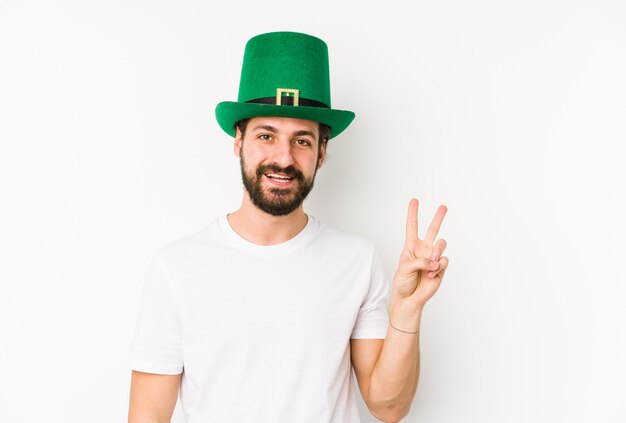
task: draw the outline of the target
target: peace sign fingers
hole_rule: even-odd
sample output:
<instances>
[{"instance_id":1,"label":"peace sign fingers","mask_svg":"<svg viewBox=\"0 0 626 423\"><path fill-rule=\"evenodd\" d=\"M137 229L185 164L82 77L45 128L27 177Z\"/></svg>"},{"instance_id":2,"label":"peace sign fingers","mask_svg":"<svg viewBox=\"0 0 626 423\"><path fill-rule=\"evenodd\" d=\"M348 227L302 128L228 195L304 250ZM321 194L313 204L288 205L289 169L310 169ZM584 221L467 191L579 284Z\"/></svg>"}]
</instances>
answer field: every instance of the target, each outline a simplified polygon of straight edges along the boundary
<instances>
[{"instance_id":1,"label":"peace sign fingers","mask_svg":"<svg viewBox=\"0 0 626 423\"><path fill-rule=\"evenodd\" d=\"M419 240L418 235L418 213L419 203L417 199L414 198L410 200L406 223L406 229L405 246L410 246ZM433 245L447 211L447 207L444 205L440 205L427 231L426 237L424 238L424 242L429 245Z\"/></svg>"},{"instance_id":2,"label":"peace sign fingers","mask_svg":"<svg viewBox=\"0 0 626 423\"><path fill-rule=\"evenodd\" d=\"M420 240L418 232L418 211L419 203L416 198L412 198L409 203L406 225L406 232L405 245L402 251L393 283L393 309L398 307L405 309L404 305L400 306L396 304L409 304L409 308L421 310L426 302L434 295L442 281L445 271L448 265L448 258L442 255L447 246L447 242L443 239L436 240L444 218L447 212L447 208L444 204L439 206L431 223L427 230L424 238Z\"/></svg>"}]
</instances>

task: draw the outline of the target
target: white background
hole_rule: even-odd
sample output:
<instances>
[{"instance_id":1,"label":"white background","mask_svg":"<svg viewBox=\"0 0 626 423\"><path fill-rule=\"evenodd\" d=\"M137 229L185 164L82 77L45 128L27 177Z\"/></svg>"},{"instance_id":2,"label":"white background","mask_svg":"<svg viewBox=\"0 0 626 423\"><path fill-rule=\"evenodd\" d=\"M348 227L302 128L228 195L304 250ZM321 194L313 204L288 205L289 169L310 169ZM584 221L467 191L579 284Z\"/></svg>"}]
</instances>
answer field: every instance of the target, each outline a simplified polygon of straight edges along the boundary
<instances>
[{"instance_id":1,"label":"white background","mask_svg":"<svg viewBox=\"0 0 626 423\"><path fill-rule=\"evenodd\" d=\"M145 269L151 254L160 246L202 227L216 216L237 209L242 195L238 163L232 152L232 140L219 129L212 112L219 101L236 99L244 42L257 33L292 29L320 36L329 44L334 107L356 111L353 125L330 144L330 157L305 205L308 212L335 228L366 236L375 242L391 276L403 242L406 208L412 195L420 199L421 236L439 204L449 207L440 236L447 240L450 266L442 286L425 311L421 335L422 374L408 422L626 422L626 297L624 264L626 152L626 5L621 1L479 1L363 2L225 1L0 1L0 379L0 420L8 422L113 422L126 420L130 374L127 361ZM359 402L363 422L377 422ZM179 408L173 421L183 422Z\"/></svg>"}]
</instances>

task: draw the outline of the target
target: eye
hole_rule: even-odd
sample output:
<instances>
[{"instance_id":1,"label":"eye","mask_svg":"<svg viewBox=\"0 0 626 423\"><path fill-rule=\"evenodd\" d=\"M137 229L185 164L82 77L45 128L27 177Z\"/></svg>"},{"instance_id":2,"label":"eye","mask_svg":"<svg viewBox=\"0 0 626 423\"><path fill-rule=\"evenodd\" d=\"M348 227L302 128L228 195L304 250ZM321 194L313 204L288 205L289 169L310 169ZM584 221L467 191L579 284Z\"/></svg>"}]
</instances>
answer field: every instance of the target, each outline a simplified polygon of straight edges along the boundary
<instances>
[{"instance_id":1,"label":"eye","mask_svg":"<svg viewBox=\"0 0 626 423\"><path fill-rule=\"evenodd\" d=\"M304 139L297 139L295 140L296 144L303 146L310 146L311 144L308 140Z\"/></svg>"},{"instance_id":2,"label":"eye","mask_svg":"<svg viewBox=\"0 0 626 423\"><path fill-rule=\"evenodd\" d=\"M272 139L272 136L268 134L259 134L258 137L259 138L264 141L268 141Z\"/></svg>"}]
</instances>

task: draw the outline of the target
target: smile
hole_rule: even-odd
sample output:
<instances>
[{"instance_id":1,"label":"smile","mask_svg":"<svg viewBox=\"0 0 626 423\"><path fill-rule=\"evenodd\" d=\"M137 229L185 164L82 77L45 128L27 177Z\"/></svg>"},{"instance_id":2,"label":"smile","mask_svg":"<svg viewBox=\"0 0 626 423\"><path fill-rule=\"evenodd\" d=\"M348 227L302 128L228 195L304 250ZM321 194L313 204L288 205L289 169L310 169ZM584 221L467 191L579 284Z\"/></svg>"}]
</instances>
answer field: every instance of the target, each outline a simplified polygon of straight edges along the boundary
<instances>
[{"instance_id":1,"label":"smile","mask_svg":"<svg viewBox=\"0 0 626 423\"><path fill-rule=\"evenodd\" d=\"M291 180L294 178L281 175L275 174L264 174L269 178L273 179L286 180Z\"/></svg>"},{"instance_id":2,"label":"smile","mask_svg":"<svg viewBox=\"0 0 626 423\"><path fill-rule=\"evenodd\" d=\"M264 175L274 184L282 186L290 185L294 177L290 177L273 173L269 173Z\"/></svg>"}]
</instances>

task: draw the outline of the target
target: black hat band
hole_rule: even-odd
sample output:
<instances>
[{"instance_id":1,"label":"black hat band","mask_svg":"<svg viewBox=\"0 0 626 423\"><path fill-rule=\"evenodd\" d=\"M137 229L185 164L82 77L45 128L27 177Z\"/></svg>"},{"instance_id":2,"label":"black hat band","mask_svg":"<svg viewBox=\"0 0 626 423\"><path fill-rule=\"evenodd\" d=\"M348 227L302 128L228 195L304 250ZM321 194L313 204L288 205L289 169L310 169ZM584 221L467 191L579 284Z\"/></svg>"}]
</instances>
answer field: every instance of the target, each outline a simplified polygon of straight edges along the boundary
<instances>
[{"instance_id":1,"label":"black hat band","mask_svg":"<svg viewBox=\"0 0 626 423\"><path fill-rule=\"evenodd\" d=\"M298 101L298 105L301 106L313 107L330 109L329 106L321 102L315 100L299 97ZM246 103L255 103L276 105L276 97L265 97L246 101ZM282 96L280 105L294 106L294 97L290 96Z\"/></svg>"}]
</instances>

